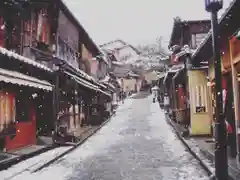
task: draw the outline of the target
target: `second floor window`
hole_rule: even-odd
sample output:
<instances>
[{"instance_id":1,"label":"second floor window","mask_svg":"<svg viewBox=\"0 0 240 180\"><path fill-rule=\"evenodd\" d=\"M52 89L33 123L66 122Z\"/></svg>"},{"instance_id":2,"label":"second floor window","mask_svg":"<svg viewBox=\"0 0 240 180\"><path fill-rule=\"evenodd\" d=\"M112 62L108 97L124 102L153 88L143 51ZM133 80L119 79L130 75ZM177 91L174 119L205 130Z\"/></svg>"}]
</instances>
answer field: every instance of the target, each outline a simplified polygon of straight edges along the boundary
<instances>
[{"instance_id":1,"label":"second floor window","mask_svg":"<svg viewBox=\"0 0 240 180\"><path fill-rule=\"evenodd\" d=\"M196 49L201 42L207 35L207 33L199 33L197 34L192 34L192 38L191 41L192 43L191 44L193 49Z\"/></svg>"},{"instance_id":2,"label":"second floor window","mask_svg":"<svg viewBox=\"0 0 240 180\"><path fill-rule=\"evenodd\" d=\"M47 44L49 44L50 38L50 26L48 21L47 10L41 10L38 15L37 28L37 41Z\"/></svg>"},{"instance_id":3,"label":"second floor window","mask_svg":"<svg viewBox=\"0 0 240 180\"><path fill-rule=\"evenodd\" d=\"M193 49L196 49L197 47L196 38L196 34L192 34L192 36L191 40L192 44L191 44Z\"/></svg>"},{"instance_id":4,"label":"second floor window","mask_svg":"<svg viewBox=\"0 0 240 180\"><path fill-rule=\"evenodd\" d=\"M58 38L57 54L57 56L60 58L66 61L67 61L75 67L78 68L77 53L73 50L59 37Z\"/></svg>"}]
</instances>

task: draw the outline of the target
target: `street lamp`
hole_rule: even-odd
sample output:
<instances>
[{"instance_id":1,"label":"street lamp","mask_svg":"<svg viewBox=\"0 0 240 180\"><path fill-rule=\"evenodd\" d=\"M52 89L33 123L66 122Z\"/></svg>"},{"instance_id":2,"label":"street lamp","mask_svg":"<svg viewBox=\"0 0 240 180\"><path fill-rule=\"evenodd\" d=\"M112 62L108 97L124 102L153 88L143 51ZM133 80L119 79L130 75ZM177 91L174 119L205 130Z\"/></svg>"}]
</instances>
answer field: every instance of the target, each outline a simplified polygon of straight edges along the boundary
<instances>
[{"instance_id":1,"label":"street lamp","mask_svg":"<svg viewBox=\"0 0 240 180\"><path fill-rule=\"evenodd\" d=\"M206 11L213 13L213 12L217 13L221 8L222 10L223 4L223 0L205 0L205 7Z\"/></svg>"},{"instance_id":2,"label":"street lamp","mask_svg":"<svg viewBox=\"0 0 240 180\"><path fill-rule=\"evenodd\" d=\"M217 180L227 180L228 178L228 172L227 151L227 147L226 130L225 121L223 115L223 109L222 88L222 83L221 62L221 57L219 43L219 37L218 16L218 12L223 6L223 0L205 0L205 10L211 13L211 21L212 35L213 57L214 61L215 77L216 91L215 89L216 103L216 108L215 113L216 115L215 126L215 175Z\"/></svg>"}]
</instances>

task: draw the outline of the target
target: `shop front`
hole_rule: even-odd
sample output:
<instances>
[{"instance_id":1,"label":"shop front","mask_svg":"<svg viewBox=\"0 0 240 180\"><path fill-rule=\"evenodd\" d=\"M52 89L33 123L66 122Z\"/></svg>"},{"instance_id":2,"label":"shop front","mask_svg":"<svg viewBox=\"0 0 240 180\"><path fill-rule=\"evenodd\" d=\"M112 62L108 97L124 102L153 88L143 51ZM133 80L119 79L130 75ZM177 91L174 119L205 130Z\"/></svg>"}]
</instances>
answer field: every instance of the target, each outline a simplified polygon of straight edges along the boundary
<instances>
[{"instance_id":1,"label":"shop front","mask_svg":"<svg viewBox=\"0 0 240 180\"><path fill-rule=\"evenodd\" d=\"M179 119L179 114L177 109L178 109L178 98L179 92L178 94L178 89L182 89L177 86L180 84L176 83L175 79L178 75L178 73L184 69L184 64L179 64L171 67L167 72L163 80L164 88L164 96L167 96L169 99L169 114L174 121L178 121Z\"/></svg>"},{"instance_id":2,"label":"shop front","mask_svg":"<svg viewBox=\"0 0 240 180\"><path fill-rule=\"evenodd\" d=\"M64 141L76 141L80 136L85 126L89 126L99 124L101 123L102 116L100 107L102 107L99 101L101 94L105 93L93 80L89 80L82 76L81 72L79 72L75 69L65 63L65 65L60 67L59 70L55 72L56 76L55 89L55 102L56 120L55 135L55 139L57 143Z\"/></svg>"},{"instance_id":3,"label":"shop front","mask_svg":"<svg viewBox=\"0 0 240 180\"><path fill-rule=\"evenodd\" d=\"M7 151L12 150L26 146L36 144L38 133L38 122L44 119L39 115L39 107L44 105L39 100L40 98L45 96L50 97L54 88L51 82L51 70L45 66L32 60L19 55L4 48L0 47L0 119L0 151ZM48 117L48 122L52 122L52 116ZM51 102L47 109L52 109L52 105Z\"/></svg>"},{"instance_id":4,"label":"shop front","mask_svg":"<svg viewBox=\"0 0 240 180\"><path fill-rule=\"evenodd\" d=\"M212 110L210 96L210 92L208 87L207 70L209 69L191 69L193 70L188 70L188 80L189 90L190 112L190 134L194 136L198 136L209 135L211 134L212 114Z\"/></svg>"},{"instance_id":5,"label":"shop front","mask_svg":"<svg viewBox=\"0 0 240 180\"><path fill-rule=\"evenodd\" d=\"M176 106L175 113L176 111L176 121L181 124L188 125L189 125L188 109L187 102L188 102L187 97L187 86L186 73L187 73L185 69L180 69L173 77L173 83L175 88Z\"/></svg>"},{"instance_id":6,"label":"shop front","mask_svg":"<svg viewBox=\"0 0 240 180\"><path fill-rule=\"evenodd\" d=\"M8 151L11 150L34 144L36 144L37 128L37 108L38 104L37 103L35 94L39 94L43 92L47 93L52 91L53 87L50 83L44 80L40 80L34 77L31 77L21 73L4 69L0 69L0 128L1 126L0 136L2 140L2 150Z\"/></svg>"}]
</instances>

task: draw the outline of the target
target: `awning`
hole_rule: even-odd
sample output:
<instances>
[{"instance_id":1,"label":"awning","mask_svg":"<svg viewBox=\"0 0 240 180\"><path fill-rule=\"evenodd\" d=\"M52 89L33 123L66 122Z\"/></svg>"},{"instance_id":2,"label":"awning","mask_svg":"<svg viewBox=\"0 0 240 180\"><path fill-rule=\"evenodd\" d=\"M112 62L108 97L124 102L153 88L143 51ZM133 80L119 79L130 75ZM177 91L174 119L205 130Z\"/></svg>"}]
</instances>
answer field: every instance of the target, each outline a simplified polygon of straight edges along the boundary
<instances>
[{"instance_id":1,"label":"awning","mask_svg":"<svg viewBox=\"0 0 240 180\"><path fill-rule=\"evenodd\" d=\"M23 62L27 64L29 64L38 68L51 72L54 72L51 69L44 65L31 59L27 58L16 53L8 50L2 47L0 47L0 54L5 55L10 58L14 58L15 59Z\"/></svg>"},{"instance_id":2,"label":"awning","mask_svg":"<svg viewBox=\"0 0 240 180\"><path fill-rule=\"evenodd\" d=\"M63 72L68 75L76 81L76 82L85 87L91 89L95 91L100 92L106 95L111 97L112 96L108 93L103 91L97 86L83 79L81 79L81 78L66 71Z\"/></svg>"},{"instance_id":3,"label":"awning","mask_svg":"<svg viewBox=\"0 0 240 180\"><path fill-rule=\"evenodd\" d=\"M99 83L97 84L103 88L107 88L108 87L103 84L103 83Z\"/></svg>"},{"instance_id":4,"label":"awning","mask_svg":"<svg viewBox=\"0 0 240 180\"><path fill-rule=\"evenodd\" d=\"M174 74L184 69L184 64L177 64L179 65L175 65L171 67L165 75L163 82L165 84L167 79L169 75L170 74Z\"/></svg>"},{"instance_id":5,"label":"awning","mask_svg":"<svg viewBox=\"0 0 240 180\"><path fill-rule=\"evenodd\" d=\"M50 83L44 80L40 80L34 77L29 76L15 71L13 71L2 69L0 67L0 81L7 83L15 84L20 85L32 87L49 91L52 91L53 89L53 85Z\"/></svg>"},{"instance_id":6,"label":"awning","mask_svg":"<svg viewBox=\"0 0 240 180\"><path fill-rule=\"evenodd\" d=\"M113 89L117 89L116 88L113 84L109 83L106 83L106 85Z\"/></svg>"},{"instance_id":7,"label":"awning","mask_svg":"<svg viewBox=\"0 0 240 180\"><path fill-rule=\"evenodd\" d=\"M112 93L114 93L116 90L116 88L113 84L109 83L104 83L107 87L109 92L110 91Z\"/></svg>"},{"instance_id":8,"label":"awning","mask_svg":"<svg viewBox=\"0 0 240 180\"><path fill-rule=\"evenodd\" d=\"M98 92L100 92L110 97L111 97L111 94L108 93L100 89L98 89Z\"/></svg>"},{"instance_id":9,"label":"awning","mask_svg":"<svg viewBox=\"0 0 240 180\"><path fill-rule=\"evenodd\" d=\"M77 82L87 88L97 91L98 88L99 87L83 79L81 79L81 78L66 71L63 72L73 78Z\"/></svg>"}]
</instances>

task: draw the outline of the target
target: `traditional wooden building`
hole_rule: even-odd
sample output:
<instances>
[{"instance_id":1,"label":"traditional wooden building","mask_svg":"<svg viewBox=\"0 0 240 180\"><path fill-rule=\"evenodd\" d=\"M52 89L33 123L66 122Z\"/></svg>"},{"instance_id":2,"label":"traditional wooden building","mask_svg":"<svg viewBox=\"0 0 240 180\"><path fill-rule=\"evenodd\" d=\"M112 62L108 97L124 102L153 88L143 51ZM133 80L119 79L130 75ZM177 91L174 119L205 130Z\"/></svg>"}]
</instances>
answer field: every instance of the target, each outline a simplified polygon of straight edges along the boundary
<instances>
[{"instance_id":1,"label":"traditional wooden building","mask_svg":"<svg viewBox=\"0 0 240 180\"><path fill-rule=\"evenodd\" d=\"M173 52L171 58L171 63L168 70L164 81L169 92L171 113L173 118L178 122L190 126L190 130L191 134L196 134L194 131L195 126L199 126L199 124L195 124L196 114L196 107L191 106L193 101L191 93L193 85L192 82L192 77L191 73L188 69L188 62L190 59L191 54L194 50L198 46L200 42L207 34L210 28L210 20L194 21L183 21L180 19L176 18L174 24L170 41L169 46L170 50Z\"/></svg>"},{"instance_id":2,"label":"traditional wooden building","mask_svg":"<svg viewBox=\"0 0 240 180\"><path fill-rule=\"evenodd\" d=\"M239 89L239 80L238 76L239 72L239 46L240 44L236 37L238 30L240 27L237 23L239 19L239 12L240 2L234 0L229 7L222 16L219 22L220 30L220 41L222 69L222 81L224 116L225 120L230 124L233 130L233 133L229 135L229 144L231 151L232 156L235 157L237 153L238 146L236 144L237 141L239 145L238 136L239 138ZM209 32L208 35L197 49L195 53L192 56L192 68L200 68L204 65L209 67L204 72L205 77L201 77L208 85L208 90L211 94L208 98L207 103L211 105L209 107L206 111L211 115L212 119L210 126L211 126L212 132L214 132L215 109L215 86L214 82L215 78L213 61L214 63L213 54L211 32ZM202 97L205 95L201 92L200 95ZM202 118L198 120L202 122Z\"/></svg>"},{"instance_id":3,"label":"traditional wooden building","mask_svg":"<svg viewBox=\"0 0 240 180\"><path fill-rule=\"evenodd\" d=\"M50 68L31 59L20 55L23 51L23 47L22 40L23 36L19 36L22 32L22 15L25 4L23 3L18 3L14 1L5 1L1 6L0 13L1 25L0 42L1 40L0 49L0 65L1 69L0 86L1 87L0 94L0 150L10 150L34 144L36 144L36 138L39 133L51 133L53 128L52 113L52 106L48 107L43 107L43 104L52 104L51 100L53 96L52 92L54 88L52 76L53 72Z\"/></svg>"},{"instance_id":4,"label":"traditional wooden building","mask_svg":"<svg viewBox=\"0 0 240 180\"><path fill-rule=\"evenodd\" d=\"M78 136L81 128L84 123L91 124L92 110L91 105L94 98L103 97L108 100L111 99L111 94L105 92L105 86L98 82L92 77L80 69L82 62L82 49L83 43L94 56L102 55L99 49L62 1L61 0L40 2L30 0L22 2L18 1L12 5L9 0L4 2L0 9L0 21L1 25L0 36L1 47L0 52L0 67L2 68L1 79L1 98L0 102L1 106L0 132L1 136L1 149L12 149L36 143L36 136L41 135L54 136L56 141L59 134L60 129L64 129L66 136ZM11 13L5 10L11 7Z\"/></svg>"}]
</instances>

